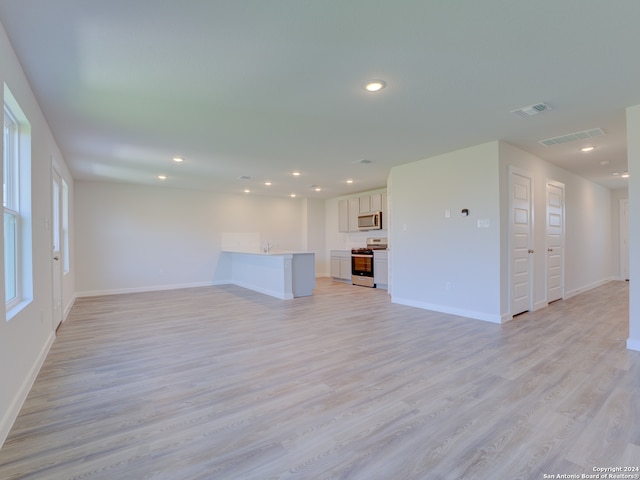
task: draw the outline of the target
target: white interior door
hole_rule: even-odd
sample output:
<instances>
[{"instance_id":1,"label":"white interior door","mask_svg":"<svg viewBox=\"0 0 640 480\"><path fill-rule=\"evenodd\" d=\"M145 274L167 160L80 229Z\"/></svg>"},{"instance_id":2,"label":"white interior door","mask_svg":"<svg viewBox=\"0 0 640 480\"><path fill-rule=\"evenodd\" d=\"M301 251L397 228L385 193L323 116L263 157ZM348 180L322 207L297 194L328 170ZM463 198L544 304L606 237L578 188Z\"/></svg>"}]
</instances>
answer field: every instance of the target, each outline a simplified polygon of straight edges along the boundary
<instances>
[{"instance_id":1,"label":"white interior door","mask_svg":"<svg viewBox=\"0 0 640 480\"><path fill-rule=\"evenodd\" d=\"M510 272L510 311L512 316L531 310L532 295L531 290L533 284L532 279L532 260L534 251L532 247L532 232L533 228L532 215L533 211L532 194L532 179L527 173L511 167L510 172Z\"/></svg>"},{"instance_id":2,"label":"white interior door","mask_svg":"<svg viewBox=\"0 0 640 480\"><path fill-rule=\"evenodd\" d=\"M548 181L546 191L547 195L546 216L546 246L547 250L546 263L547 304L560 299L564 297L564 184L553 181Z\"/></svg>"},{"instance_id":3,"label":"white interior door","mask_svg":"<svg viewBox=\"0 0 640 480\"><path fill-rule=\"evenodd\" d=\"M61 178L55 168L52 168L52 220L51 224L52 238L52 298L53 307L52 318L54 331L58 328L63 319L62 304L62 279L61 238L62 200L62 185Z\"/></svg>"},{"instance_id":4,"label":"white interior door","mask_svg":"<svg viewBox=\"0 0 640 480\"><path fill-rule=\"evenodd\" d=\"M620 275L623 280L629 280L629 203L629 199L621 199L620 202Z\"/></svg>"}]
</instances>

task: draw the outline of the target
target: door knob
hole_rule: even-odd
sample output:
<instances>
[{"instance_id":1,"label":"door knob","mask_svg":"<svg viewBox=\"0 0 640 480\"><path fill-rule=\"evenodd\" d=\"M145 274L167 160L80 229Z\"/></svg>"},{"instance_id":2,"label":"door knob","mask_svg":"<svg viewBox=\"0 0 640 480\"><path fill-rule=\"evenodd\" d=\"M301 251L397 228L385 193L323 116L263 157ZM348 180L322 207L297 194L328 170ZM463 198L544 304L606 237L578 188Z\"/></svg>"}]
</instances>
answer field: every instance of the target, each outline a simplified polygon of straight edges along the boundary
<instances>
[{"instance_id":1,"label":"door knob","mask_svg":"<svg viewBox=\"0 0 640 480\"><path fill-rule=\"evenodd\" d=\"M534 250L533 249L529 249L528 252L529 254L533 254L534 252Z\"/></svg>"},{"instance_id":2,"label":"door knob","mask_svg":"<svg viewBox=\"0 0 640 480\"><path fill-rule=\"evenodd\" d=\"M548 252L553 252L553 248L548 248Z\"/></svg>"},{"instance_id":3,"label":"door knob","mask_svg":"<svg viewBox=\"0 0 640 480\"><path fill-rule=\"evenodd\" d=\"M54 256L53 258L56 262L57 260L58 262L59 258L58 256Z\"/></svg>"}]
</instances>

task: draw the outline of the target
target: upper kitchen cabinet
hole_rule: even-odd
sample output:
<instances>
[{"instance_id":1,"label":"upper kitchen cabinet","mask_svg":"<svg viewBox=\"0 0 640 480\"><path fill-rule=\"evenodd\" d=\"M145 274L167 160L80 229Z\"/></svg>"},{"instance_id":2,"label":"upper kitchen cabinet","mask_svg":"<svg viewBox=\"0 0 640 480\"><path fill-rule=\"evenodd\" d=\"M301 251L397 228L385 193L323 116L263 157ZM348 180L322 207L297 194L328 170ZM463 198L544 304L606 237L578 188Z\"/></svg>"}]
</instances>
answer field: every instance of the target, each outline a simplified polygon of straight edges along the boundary
<instances>
[{"instance_id":1,"label":"upper kitchen cabinet","mask_svg":"<svg viewBox=\"0 0 640 480\"><path fill-rule=\"evenodd\" d=\"M349 217L348 215L349 230L347 230L351 232L358 231L358 216L360 212L359 209L359 198L352 198L348 200L349 210Z\"/></svg>"},{"instance_id":2,"label":"upper kitchen cabinet","mask_svg":"<svg viewBox=\"0 0 640 480\"><path fill-rule=\"evenodd\" d=\"M367 213L372 211L371 208L371 203L370 199L371 197L370 195L367 195L359 197L359 212L362 213Z\"/></svg>"},{"instance_id":3,"label":"upper kitchen cabinet","mask_svg":"<svg viewBox=\"0 0 640 480\"><path fill-rule=\"evenodd\" d=\"M386 202L384 200L387 196L383 193L378 193L376 194L369 195L369 204L370 212L375 212L379 211L381 212L386 210L385 205Z\"/></svg>"},{"instance_id":4,"label":"upper kitchen cabinet","mask_svg":"<svg viewBox=\"0 0 640 480\"><path fill-rule=\"evenodd\" d=\"M382 218L383 224L383 228L386 228L386 217L385 213L386 193L374 193L369 195L363 195L346 199L342 199L338 201L338 231L347 233L358 231L358 215L373 212L383 212Z\"/></svg>"}]
</instances>

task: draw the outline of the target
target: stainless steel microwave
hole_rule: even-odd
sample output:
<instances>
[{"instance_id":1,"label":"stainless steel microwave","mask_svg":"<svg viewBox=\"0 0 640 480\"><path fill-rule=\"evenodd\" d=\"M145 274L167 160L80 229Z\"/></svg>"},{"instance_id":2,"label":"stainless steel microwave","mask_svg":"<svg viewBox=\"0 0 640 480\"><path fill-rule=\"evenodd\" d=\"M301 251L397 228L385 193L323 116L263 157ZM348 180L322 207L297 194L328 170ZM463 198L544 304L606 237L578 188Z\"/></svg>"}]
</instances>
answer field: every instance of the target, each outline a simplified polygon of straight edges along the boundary
<instances>
[{"instance_id":1,"label":"stainless steel microwave","mask_svg":"<svg viewBox=\"0 0 640 480\"><path fill-rule=\"evenodd\" d=\"M362 214L358 215L358 230L362 231L382 229L382 212L372 212L370 213Z\"/></svg>"}]
</instances>

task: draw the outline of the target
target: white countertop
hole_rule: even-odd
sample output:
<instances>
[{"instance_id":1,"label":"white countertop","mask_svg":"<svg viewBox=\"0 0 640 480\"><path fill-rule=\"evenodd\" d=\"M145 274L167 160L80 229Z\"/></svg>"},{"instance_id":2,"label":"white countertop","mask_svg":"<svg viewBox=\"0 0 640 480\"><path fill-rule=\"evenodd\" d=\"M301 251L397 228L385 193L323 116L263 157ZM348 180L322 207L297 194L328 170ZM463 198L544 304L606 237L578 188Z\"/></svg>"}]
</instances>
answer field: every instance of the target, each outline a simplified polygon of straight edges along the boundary
<instances>
[{"instance_id":1,"label":"white countertop","mask_svg":"<svg viewBox=\"0 0 640 480\"><path fill-rule=\"evenodd\" d=\"M273 256L287 255L310 254L315 254L315 252L307 251L281 250L272 250L268 253L263 251L255 250L224 250L221 252L225 253L248 254L252 255Z\"/></svg>"}]
</instances>

